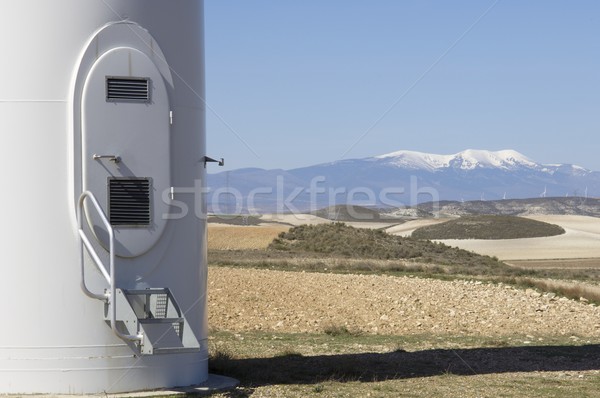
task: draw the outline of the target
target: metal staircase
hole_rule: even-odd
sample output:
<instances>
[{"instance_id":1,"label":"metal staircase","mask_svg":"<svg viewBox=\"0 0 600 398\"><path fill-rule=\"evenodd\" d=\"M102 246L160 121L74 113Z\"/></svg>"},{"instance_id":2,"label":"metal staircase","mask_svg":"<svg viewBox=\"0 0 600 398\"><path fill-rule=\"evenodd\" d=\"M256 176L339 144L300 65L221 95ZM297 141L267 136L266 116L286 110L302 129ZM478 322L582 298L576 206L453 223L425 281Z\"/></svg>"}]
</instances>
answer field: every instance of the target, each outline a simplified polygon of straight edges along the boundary
<instances>
[{"instance_id":1,"label":"metal staircase","mask_svg":"<svg viewBox=\"0 0 600 398\"><path fill-rule=\"evenodd\" d=\"M169 289L162 288L135 290L117 289L114 302L106 304L105 320L110 323L111 305L115 305L117 324L121 324L128 334L144 336L142 342L139 346L141 354L149 355L153 354L198 351L199 344L181 311L174 299Z\"/></svg>"},{"instance_id":2,"label":"metal staircase","mask_svg":"<svg viewBox=\"0 0 600 398\"><path fill-rule=\"evenodd\" d=\"M116 286L115 273L114 230L94 195L87 190L80 195L77 209L78 231L80 246L81 278L81 288L86 295L92 298L105 301L104 318L118 337L134 346L138 353L142 355L195 352L200 350L200 345L175 298L169 288L124 289ZM90 201L108 231L109 239L109 270L106 268L84 230L84 206L86 199ZM109 284L102 294L92 292L87 288L85 276L84 251L88 253L96 266Z\"/></svg>"}]
</instances>

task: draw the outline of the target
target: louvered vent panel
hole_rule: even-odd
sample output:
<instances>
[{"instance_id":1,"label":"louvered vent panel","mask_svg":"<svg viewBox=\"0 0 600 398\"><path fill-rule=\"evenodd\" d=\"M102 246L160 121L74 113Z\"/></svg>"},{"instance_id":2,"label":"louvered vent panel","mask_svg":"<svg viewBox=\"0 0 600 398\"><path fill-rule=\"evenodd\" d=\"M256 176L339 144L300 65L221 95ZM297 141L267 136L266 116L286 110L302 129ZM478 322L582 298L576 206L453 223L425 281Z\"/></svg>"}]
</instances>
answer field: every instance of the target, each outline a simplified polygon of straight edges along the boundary
<instances>
[{"instance_id":1,"label":"louvered vent panel","mask_svg":"<svg viewBox=\"0 0 600 398\"><path fill-rule=\"evenodd\" d=\"M151 188L151 183L149 179L132 179L114 178L109 180L109 213L110 223L114 226L146 226L150 224L151 218L150 196Z\"/></svg>"},{"instance_id":2,"label":"louvered vent panel","mask_svg":"<svg viewBox=\"0 0 600 398\"><path fill-rule=\"evenodd\" d=\"M116 102L124 101L125 102L149 102L150 98L149 85L149 79L145 78L131 78L111 77L107 77L106 82L106 91L107 101Z\"/></svg>"}]
</instances>

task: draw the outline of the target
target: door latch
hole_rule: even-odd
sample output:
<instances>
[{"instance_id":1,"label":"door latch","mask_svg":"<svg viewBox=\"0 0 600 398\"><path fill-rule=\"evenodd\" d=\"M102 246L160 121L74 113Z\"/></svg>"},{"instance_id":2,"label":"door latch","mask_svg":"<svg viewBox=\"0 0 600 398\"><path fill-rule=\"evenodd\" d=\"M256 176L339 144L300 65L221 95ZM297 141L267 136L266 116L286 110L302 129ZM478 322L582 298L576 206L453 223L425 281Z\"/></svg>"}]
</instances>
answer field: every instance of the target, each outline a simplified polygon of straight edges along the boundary
<instances>
[{"instance_id":1,"label":"door latch","mask_svg":"<svg viewBox=\"0 0 600 398\"><path fill-rule=\"evenodd\" d=\"M121 159L119 156L113 155L100 155L94 154L93 156L93 160L107 159L112 162L114 163L118 163L122 160Z\"/></svg>"}]
</instances>

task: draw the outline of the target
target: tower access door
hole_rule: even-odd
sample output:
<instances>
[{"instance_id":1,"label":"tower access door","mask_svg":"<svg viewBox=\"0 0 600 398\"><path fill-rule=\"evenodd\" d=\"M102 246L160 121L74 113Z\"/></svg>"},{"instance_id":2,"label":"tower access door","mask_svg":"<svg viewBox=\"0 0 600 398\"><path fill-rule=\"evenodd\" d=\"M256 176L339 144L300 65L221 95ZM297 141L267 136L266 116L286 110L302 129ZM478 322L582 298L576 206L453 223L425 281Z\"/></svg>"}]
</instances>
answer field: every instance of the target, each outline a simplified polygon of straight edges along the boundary
<instances>
[{"instance_id":1,"label":"tower access door","mask_svg":"<svg viewBox=\"0 0 600 398\"><path fill-rule=\"evenodd\" d=\"M170 109L167 89L161 74L152 60L145 54L133 48L121 47L108 51L98 58L89 73L83 89L81 118L82 128L82 179L83 191L90 191L96 196L115 231L115 254L121 258L132 258L144 254L156 244L165 228L166 220L162 215L168 213L168 205L162 198L162 193L170 188ZM105 228L93 211L86 211L88 222L99 243L106 248L108 241Z\"/></svg>"},{"instance_id":2,"label":"tower access door","mask_svg":"<svg viewBox=\"0 0 600 398\"><path fill-rule=\"evenodd\" d=\"M109 233L97 209L86 207L84 212L87 223L98 244L104 248L103 255L114 259L114 275L110 275L108 295L102 298L105 302L104 318L119 337L135 346L137 351L145 355L179 353L200 351L200 344L169 286L149 286L145 280L139 287L139 273L134 268L150 260L155 263L160 255L136 261L154 247L162 235L167 223L168 204L162 195L170 189L171 152L170 147L170 109L167 89L160 71L147 55L133 48L119 47L108 51L98 58L91 69L84 84L81 109L82 175L83 192L92 192L114 232L114 251L110 252Z\"/></svg>"}]
</instances>

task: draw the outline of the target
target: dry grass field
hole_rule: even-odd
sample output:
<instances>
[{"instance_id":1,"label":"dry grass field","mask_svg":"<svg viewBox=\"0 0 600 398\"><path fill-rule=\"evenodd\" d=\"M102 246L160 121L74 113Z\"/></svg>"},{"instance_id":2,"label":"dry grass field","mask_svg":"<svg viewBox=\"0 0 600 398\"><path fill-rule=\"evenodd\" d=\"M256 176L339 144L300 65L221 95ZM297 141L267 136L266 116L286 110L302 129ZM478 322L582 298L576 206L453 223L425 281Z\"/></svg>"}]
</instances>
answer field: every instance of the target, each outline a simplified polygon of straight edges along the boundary
<instances>
[{"instance_id":1,"label":"dry grass field","mask_svg":"<svg viewBox=\"0 0 600 398\"><path fill-rule=\"evenodd\" d=\"M265 249L279 233L289 230L289 226L273 224L262 226L234 226L209 224L208 229L208 250L228 250Z\"/></svg>"},{"instance_id":2,"label":"dry grass field","mask_svg":"<svg viewBox=\"0 0 600 398\"><path fill-rule=\"evenodd\" d=\"M272 223L276 223L285 224L293 226L327 224L335 221L310 214L266 214L261 216L261 220ZM344 221L345 225L350 225L358 228L383 229L390 228L397 225L400 221L381 220L377 221L361 220L363 221Z\"/></svg>"},{"instance_id":3,"label":"dry grass field","mask_svg":"<svg viewBox=\"0 0 600 398\"><path fill-rule=\"evenodd\" d=\"M558 225L565 229L566 234L550 237L518 239L486 240L471 239L467 240L458 239L446 240L441 241L449 246L458 247L484 255L495 256L502 260L532 260L581 259L600 258L600 219L595 217L563 215L543 215L526 217L536 220ZM390 233L408 237L416 229L423 226L441 223L449 219L426 219L411 221L399 226L393 227L387 230ZM591 264L587 259L584 263Z\"/></svg>"},{"instance_id":4,"label":"dry grass field","mask_svg":"<svg viewBox=\"0 0 600 398\"><path fill-rule=\"evenodd\" d=\"M279 233L288 231L292 225L300 225L307 224L311 225L328 224L333 222L313 215L304 214L290 215L265 215L261 217L262 224L258 225L240 225L211 222L208 225L208 250L230 250L265 249ZM387 222L348 222L347 225L351 225L359 228L378 229L387 228L395 224Z\"/></svg>"},{"instance_id":5,"label":"dry grass field","mask_svg":"<svg viewBox=\"0 0 600 398\"><path fill-rule=\"evenodd\" d=\"M537 278L524 288L511 282L482 275L435 274L439 267L408 266L400 273L387 273L391 261L270 251L265 249L273 238L290 227L285 225L229 226L209 224L209 311L211 372L238 378L242 383L235 391L213 395L220 398L272 397L598 397L597 387L600 383L600 309L597 305L600 289L592 284L560 279L564 268L577 259L554 261L553 275L559 279ZM581 235L593 239L596 227L591 220L576 218L559 225L571 230L573 242ZM520 261L513 264L527 268L542 268L546 260ZM593 267L597 260L591 256L583 264Z\"/></svg>"},{"instance_id":6,"label":"dry grass field","mask_svg":"<svg viewBox=\"0 0 600 398\"><path fill-rule=\"evenodd\" d=\"M466 280L446 281L419 278L370 275L342 275L330 273L290 272L223 267L211 267L209 271L209 311L211 372L238 378L242 383L237 390L216 397L475 397L562 397L569 393L579 397L594 397L600 380L600 307L578 300L570 300L534 290L521 290L508 285L481 283Z\"/></svg>"},{"instance_id":7,"label":"dry grass field","mask_svg":"<svg viewBox=\"0 0 600 398\"><path fill-rule=\"evenodd\" d=\"M494 256L526 268L529 260L540 260L531 263L532 268L544 268L545 260L550 260L547 268L559 268L563 266L562 260L566 268L595 268L600 261L600 219L586 216L576 216L545 215L526 217L536 220L558 225L564 228L567 233L558 236L539 238L488 240L443 240L447 245L457 247L485 255ZM289 230L289 225L311 224L309 225L331 223L328 220L311 215L299 214L301 215L267 215L262 218L271 223L258 226L229 226L221 224L209 224L209 249L225 250L266 248L272 239L280 232ZM415 230L424 226L442 223L449 219L420 219L392 226L388 223L346 223L355 227L370 228L385 228L388 233L401 236L409 236Z\"/></svg>"},{"instance_id":8,"label":"dry grass field","mask_svg":"<svg viewBox=\"0 0 600 398\"><path fill-rule=\"evenodd\" d=\"M559 269L563 270L574 269L584 270L589 269L600 269L600 258L579 258L575 259L553 259L531 260L511 260L504 262L507 264L514 267L519 267L525 269Z\"/></svg>"},{"instance_id":9,"label":"dry grass field","mask_svg":"<svg viewBox=\"0 0 600 398\"><path fill-rule=\"evenodd\" d=\"M418 219L409 221L400 225L392 226L385 231L394 235L405 236L409 236L417 229L426 226L438 224L451 220L451 218L429 218L425 219Z\"/></svg>"}]
</instances>

